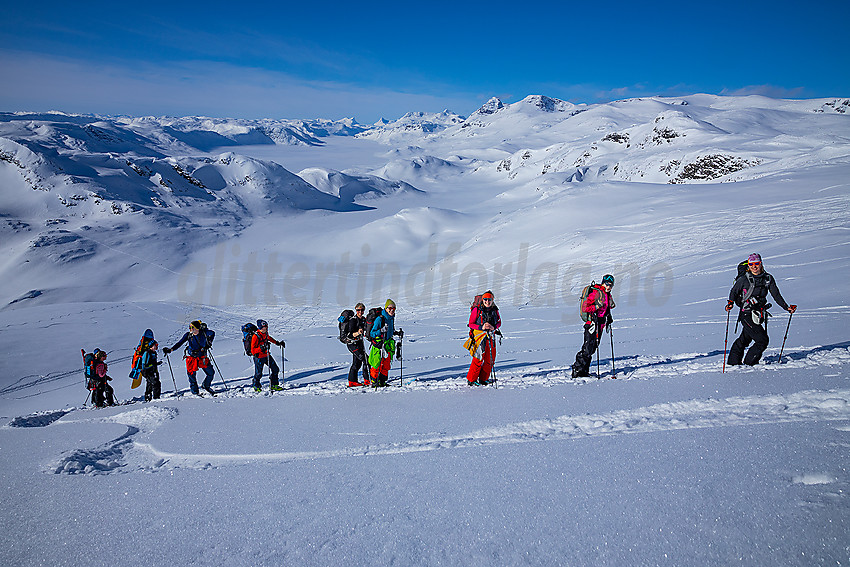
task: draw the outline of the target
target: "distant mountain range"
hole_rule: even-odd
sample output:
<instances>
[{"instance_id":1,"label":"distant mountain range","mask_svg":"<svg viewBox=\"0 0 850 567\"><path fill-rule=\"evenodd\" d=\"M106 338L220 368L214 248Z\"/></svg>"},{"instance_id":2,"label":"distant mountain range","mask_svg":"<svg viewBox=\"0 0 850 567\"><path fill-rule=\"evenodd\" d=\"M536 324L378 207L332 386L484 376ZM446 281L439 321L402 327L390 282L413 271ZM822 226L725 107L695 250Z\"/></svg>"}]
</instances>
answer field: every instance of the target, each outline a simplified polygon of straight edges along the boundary
<instances>
[{"instance_id":1,"label":"distant mountain range","mask_svg":"<svg viewBox=\"0 0 850 567\"><path fill-rule=\"evenodd\" d=\"M514 185L534 183L559 184L599 181L670 183L734 182L814 165L850 161L850 99L779 100L756 96L738 97L695 95L678 98L640 98L593 105L575 104L535 94L510 105L494 97L466 118L448 110L438 113L411 112L394 121L384 120L369 126L346 120L255 120L194 117L113 117L59 113L0 112L0 235L6 244L0 272L13 299L32 294L31 279L49 277L44 265L87 272L98 258L98 276L116 279L116 298L127 279L123 274L134 264L127 246L159 246L179 252L163 264L176 270L202 239L205 246L244 230L258 217L316 209L334 212L365 211L375 207L375 199L399 194L420 195L419 180L451 180L462 174ZM265 144L315 147L318 153L334 135L372 140L387 146L386 165L370 171L312 168L296 174L275 163L240 155L238 146ZM76 298L94 299L81 290Z\"/></svg>"}]
</instances>

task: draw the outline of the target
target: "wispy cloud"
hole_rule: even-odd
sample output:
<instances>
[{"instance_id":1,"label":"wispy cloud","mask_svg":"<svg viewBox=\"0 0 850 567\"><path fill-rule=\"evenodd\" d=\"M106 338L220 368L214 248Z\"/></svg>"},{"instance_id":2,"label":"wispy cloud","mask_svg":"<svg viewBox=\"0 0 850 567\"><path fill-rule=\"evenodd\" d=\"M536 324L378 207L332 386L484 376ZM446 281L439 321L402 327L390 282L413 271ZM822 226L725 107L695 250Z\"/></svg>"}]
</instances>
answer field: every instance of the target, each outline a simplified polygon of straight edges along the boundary
<instances>
[{"instance_id":1,"label":"wispy cloud","mask_svg":"<svg viewBox=\"0 0 850 567\"><path fill-rule=\"evenodd\" d=\"M137 63L133 65L108 64L4 50L0 50L0 73L7 84L0 94L0 107L4 110L55 110L88 113L144 115L202 115L251 118L332 118L353 117L367 123L382 117L395 118L411 110L438 111L446 108L468 114L481 103L477 96L464 93L448 95L408 92L380 86L368 87L342 82L304 80L282 72L239 66L227 62L191 61L168 64Z\"/></svg>"}]
</instances>

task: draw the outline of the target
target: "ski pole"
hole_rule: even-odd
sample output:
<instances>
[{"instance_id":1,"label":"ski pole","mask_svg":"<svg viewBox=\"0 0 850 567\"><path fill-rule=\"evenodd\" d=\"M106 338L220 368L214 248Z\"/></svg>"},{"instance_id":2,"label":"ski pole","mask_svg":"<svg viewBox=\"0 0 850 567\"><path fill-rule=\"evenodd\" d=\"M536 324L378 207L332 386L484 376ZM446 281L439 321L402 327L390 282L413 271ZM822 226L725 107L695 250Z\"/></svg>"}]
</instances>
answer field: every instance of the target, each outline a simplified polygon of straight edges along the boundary
<instances>
[{"instance_id":1,"label":"ski pole","mask_svg":"<svg viewBox=\"0 0 850 567\"><path fill-rule=\"evenodd\" d=\"M612 378L616 379L615 362L614 348L613 335L613 327L612 323L609 323L608 330L610 336L611 346L612 357L611 361L612 365Z\"/></svg>"},{"instance_id":2,"label":"ski pole","mask_svg":"<svg viewBox=\"0 0 850 567\"><path fill-rule=\"evenodd\" d=\"M176 381L173 372L173 370L168 354L166 354L166 360L168 363L169 368L174 386L174 391L176 397L178 394L178 390L176 385Z\"/></svg>"},{"instance_id":3,"label":"ski pole","mask_svg":"<svg viewBox=\"0 0 850 567\"><path fill-rule=\"evenodd\" d=\"M788 323L786 327L785 336L784 335L782 346L777 363L781 363L782 353L783 355L785 343L787 339L788 333L790 326L791 319L793 316L793 312L789 314L789 316Z\"/></svg>"},{"instance_id":4,"label":"ski pole","mask_svg":"<svg viewBox=\"0 0 850 567\"><path fill-rule=\"evenodd\" d=\"M493 374L493 386L498 389L499 387L499 380L496 376L496 340L491 338L487 340L491 341L490 342L490 370Z\"/></svg>"},{"instance_id":5,"label":"ski pole","mask_svg":"<svg viewBox=\"0 0 850 567\"><path fill-rule=\"evenodd\" d=\"M285 348L283 342L280 344L281 350L281 379L280 383L282 388L285 388Z\"/></svg>"},{"instance_id":6,"label":"ski pole","mask_svg":"<svg viewBox=\"0 0 850 567\"><path fill-rule=\"evenodd\" d=\"M212 350L208 351L209 357L219 374L219 376L226 390L229 390L229 388L216 362L211 351Z\"/></svg>"},{"instance_id":7,"label":"ski pole","mask_svg":"<svg viewBox=\"0 0 850 567\"><path fill-rule=\"evenodd\" d=\"M724 342L724 349L723 360L722 373L725 373L726 357L727 350L728 344L728 333L731 310L727 310L727 314L726 331ZM736 326L737 329L737 323Z\"/></svg>"}]
</instances>

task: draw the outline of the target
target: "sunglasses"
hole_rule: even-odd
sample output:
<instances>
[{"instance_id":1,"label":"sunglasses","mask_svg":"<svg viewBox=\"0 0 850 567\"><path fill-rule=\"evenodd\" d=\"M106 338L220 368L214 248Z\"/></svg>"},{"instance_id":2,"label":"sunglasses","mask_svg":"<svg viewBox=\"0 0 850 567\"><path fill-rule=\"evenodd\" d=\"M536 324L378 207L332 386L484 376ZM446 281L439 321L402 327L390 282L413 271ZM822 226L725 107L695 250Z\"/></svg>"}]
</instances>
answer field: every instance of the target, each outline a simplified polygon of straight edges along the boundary
<instances>
[{"instance_id":1,"label":"sunglasses","mask_svg":"<svg viewBox=\"0 0 850 567\"><path fill-rule=\"evenodd\" d=\"M749 262L749 266L751 266L756 267L761 265L763 263L759 262Z\"/></svg>"}]
</instances>

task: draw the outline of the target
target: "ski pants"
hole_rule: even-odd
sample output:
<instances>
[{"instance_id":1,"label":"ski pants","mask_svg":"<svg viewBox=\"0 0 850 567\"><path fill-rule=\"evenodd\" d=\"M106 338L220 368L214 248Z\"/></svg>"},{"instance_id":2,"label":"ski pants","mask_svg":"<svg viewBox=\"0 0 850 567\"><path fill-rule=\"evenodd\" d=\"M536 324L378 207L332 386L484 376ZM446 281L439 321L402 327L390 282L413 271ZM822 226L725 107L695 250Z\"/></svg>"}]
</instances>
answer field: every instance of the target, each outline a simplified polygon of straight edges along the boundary
<instances>
[{"instance_id":1,"label":"ski pants","mask_svg":"<svg viewBox=\"0 0 850 567\"><path fill-rule=\"evenodd\" d=\"M743 364L752 366L758 364L764 351L767 347L769 342L768 334L764 327L753 322L750 312L742 312L739 316L739 321L742 326L742 333L734 342L730 349L728 357L727 364L731 366ZM747 352L745 357L744 352L752 341L753 345Z\"/></svg>"},{"instance_id":2,"label":"ski pants","mask_svg":"<svg viewBox=\"0 0 850 567\"><path fill-rule=\"evenodd\" d=\"M195 394L199 393L198 383L196 379L197 369L203 370L206 375L202 385L204 389L210 389L212 384L213 378L215 373L207 357L186 357L187 373L191 391Z\"/></svg>"},{"instance_id":3,"label":"ski pants","mask_svg":"<svg viewBox=\"0 0 850 567\"><path fill-rule=\"evenodd\" d=\"M253 385L255 388L259 388L261 384L261 379L264 366L268 365L270 372L270 386L275 386L279 385L278 377L279 373L279 368L270 353L268 356L260 358L256 355L252 357L254 361L255 370L253 378Z\"/></svg>"},{"instance_id":4,"label":"ski pants","mask_svg":"<svg viewBox=\"0 0 850 567\"><path fill-rule=\"evenodd\" d=\"M379 366L370 368L371 378L373 386L385 386L391 366L392 356L388 356L381 359Z\"/></svg>"},{"instance_id":5,"label":"ski pants","mask_svg":"<svg viewBox=\"0 0 850 567\"><path fill-rule=\"evenodd\" d=\"M580 377L589 376L590 367L592 363L594 353L596 352L599 345L602 329L596 330L596 324L587 321L584 326L584 342L582 348L576 355L575 362L573 366L573 377Z\"/></svg>"},{"instance_id":6,"label":"ski pants","mask_svg":"<svg viewBox=\"0 0 850 567\"><path fill-rule=\"evenodd\" d=\"M96 388L93 393L93 401L96 407L104 407L104 402L108 405L114 405L114 400L113 389L107 382L105 378L103 380L98 382Z\"/></svg>"},{"instance_id":7,"label":"ski pants","mask_svg":"<svg viewBox=\"0 0 850 567\"><path fill-rule=\"evenodd\" d=\"M488 338L483 340L482 359L473 358L468 371L467 378L468 382L473 383L477 381L482 383L488 380L493 367L496 355L495 341Z\"/></svg>"},{"instance_id":8,"label":"ski pants","mask_svg":"<svg viewBox=\"0 0 850 567\"><path fill-rule=\"evenodd\" d=\"M364 343L362 340L347 345L348 350L350 351L353 357L348 376L349 383L356 382L359 373L362 367L363 381L365 383L369 381L369 372Z\"/></svg>"},{"instance_id":9,"label":"ski pants","mask_svg":"<svg viewBox=\"0 0 850 567\"><path fill-rule=\"evenodd\" d=\"M149 401L152 399L159 399L161 395L161 385L159 373L157 368L153 367L143 371L142 374L146 381L145 401Z\"/></svg>"}]
</instances>

